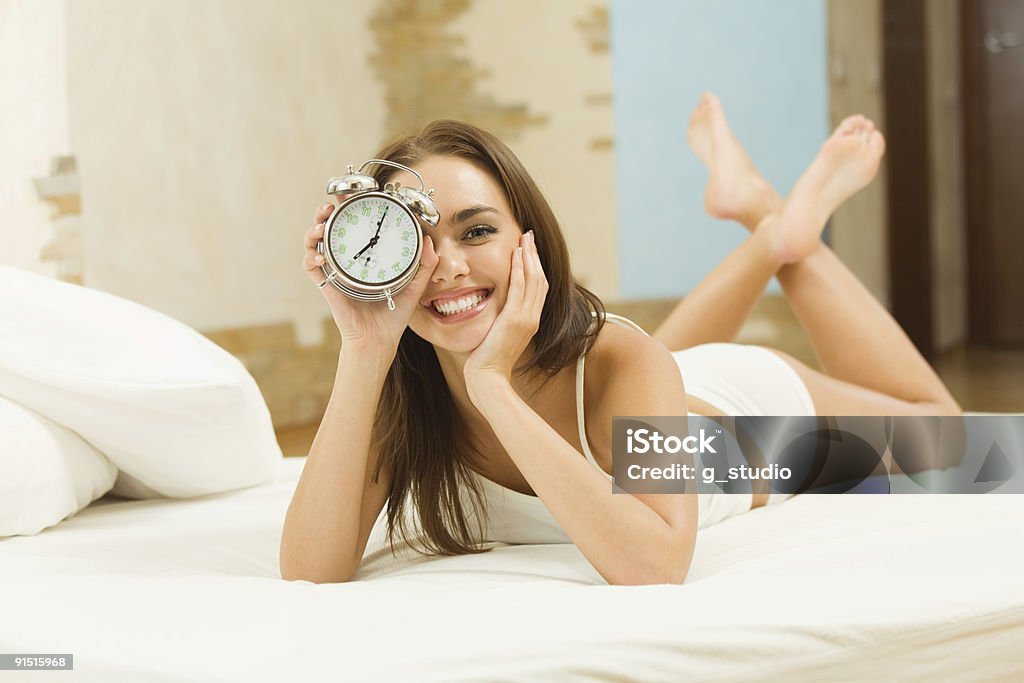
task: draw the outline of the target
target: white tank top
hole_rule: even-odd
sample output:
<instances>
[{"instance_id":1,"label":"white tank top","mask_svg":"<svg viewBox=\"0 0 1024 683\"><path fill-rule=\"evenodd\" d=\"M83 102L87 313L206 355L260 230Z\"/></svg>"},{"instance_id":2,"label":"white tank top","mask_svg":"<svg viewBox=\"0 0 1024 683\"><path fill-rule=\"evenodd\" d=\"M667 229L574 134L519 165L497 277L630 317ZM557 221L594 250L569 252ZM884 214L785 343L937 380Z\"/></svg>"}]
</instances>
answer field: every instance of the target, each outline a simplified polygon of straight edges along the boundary
<instances>
[{"instance_id":1,"label":"white tank top","mask_svg":"<svg viewBox=\"0 0 1024 683\"><path fill-rule=\"evenodd\" d=\"M473 473L481 483L488 512L489 522L483 526L484 540L518 544L568 543L572 542L550 513L543 501L537 496L522 493L500 485L481 475ZM594 457L587 441L585 426L584 395L585 359L585 354L578 359L576 366L576 388L575 393L578 431L583 453L589 462L608 479L610 493L612 476L603 470ZM643 329L628 319L610 313L605 315L607 321L635 329L646 334ZM467 509L472 509L472 504L467 497Z\"/></svg>"},{"instance_id":2,"label":"white tank top","mask_svg":"<svg viewBox=\"0 0 1024 683\"><path fill-rule=\"evenodd\" d=\"M699 398L728 415L815 415L814 406L810 395L797 373L778 356L761 347L729 343L710 343L672 353L683 376L687 394ZM484 540L519 544L572 543L540 498L504 487L478 474L472 473L480 480L490 521L483 525ZM702 493L698 496L698 526L702 528L749 510L751 506L751 494ZM586 439L584 401L585 355L577 360L575 400L580 443L586 459L608 479L610 494L612 476L598 466ZM608 313L606 321L646 333L640 326L624 317ZM772 493L767 504L774 504L788 498L789 494ZM466 508L472 514L473 506L471 498L464 496Z\"/></svg>"}]
</instances>

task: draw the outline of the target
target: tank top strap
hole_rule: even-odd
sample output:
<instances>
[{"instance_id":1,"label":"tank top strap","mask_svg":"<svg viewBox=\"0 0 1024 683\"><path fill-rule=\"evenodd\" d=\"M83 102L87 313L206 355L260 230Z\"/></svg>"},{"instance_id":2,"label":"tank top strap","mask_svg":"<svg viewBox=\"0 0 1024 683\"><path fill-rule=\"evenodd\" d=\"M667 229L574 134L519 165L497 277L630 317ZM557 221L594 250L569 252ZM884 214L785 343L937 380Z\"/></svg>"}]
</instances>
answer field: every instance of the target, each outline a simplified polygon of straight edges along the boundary
<instances>
[{"instance_id":1,"label":"tank top strap","mask_svg":"<svg viewBox=\"0 0 1024 683\"><path fill-rule=\"evenodd\" d=\"M580 443L585 456L591 464L603 472L590 450L586 435L585 422L584 390L585 372L585 353L578 358L576 366L576 402L577 420ZM613 323L639 331L647 335L646 331L634 322L625 317L610 313L605 313L605 321ZM593 312L594 317L597 317L597 313Z\"/></svg>"},{"instance_id":2,"label":"tank top strap","mask_svg":"<svg viewBox=\"0 0 1024 683\"><path fill-rule=\"evenodd\" d=\"M612 313L605 313L605 320L619 325L633 329L642 333L646 336L649 336L647 332L639 325L633 321L623 316ZM592 313L596 318L596 311Z\"/></svg>"}]
</instances>

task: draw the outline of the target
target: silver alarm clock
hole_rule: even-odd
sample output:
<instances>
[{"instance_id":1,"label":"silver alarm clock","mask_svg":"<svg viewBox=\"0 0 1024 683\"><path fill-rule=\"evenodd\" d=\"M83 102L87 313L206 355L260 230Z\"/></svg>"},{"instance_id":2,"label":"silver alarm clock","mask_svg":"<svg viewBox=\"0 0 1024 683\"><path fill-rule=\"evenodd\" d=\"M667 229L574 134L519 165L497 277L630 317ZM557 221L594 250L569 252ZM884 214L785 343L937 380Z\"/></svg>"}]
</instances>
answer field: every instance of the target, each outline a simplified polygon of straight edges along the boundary
<instances>
[{"instance_id":1,"label":"silver alarm clock","mask_svg":"<svg viewBox=\"0 0 1024 683\"><path fill-rule=\"evenodd\" d=\"M334 210L325 223L324 235L316 247L325 258L322 267L325 277L321 287L329 283L350 297L365 301L387 301L389 310L395 310L393 297L411 282L418 270L423 244L423 235L420 221L434 227L439 222L439 214L432 200L433 190L426 190L422 176L411 168L388 160L370 159L356 171L349 164L346 175L329 179L326 194L346 197ZM387 182L381 190L375 178L363 172L369 164L385 165L409 172L419 180L420 188L403 187L397 182Z\"/></svg>"}]
</instances>

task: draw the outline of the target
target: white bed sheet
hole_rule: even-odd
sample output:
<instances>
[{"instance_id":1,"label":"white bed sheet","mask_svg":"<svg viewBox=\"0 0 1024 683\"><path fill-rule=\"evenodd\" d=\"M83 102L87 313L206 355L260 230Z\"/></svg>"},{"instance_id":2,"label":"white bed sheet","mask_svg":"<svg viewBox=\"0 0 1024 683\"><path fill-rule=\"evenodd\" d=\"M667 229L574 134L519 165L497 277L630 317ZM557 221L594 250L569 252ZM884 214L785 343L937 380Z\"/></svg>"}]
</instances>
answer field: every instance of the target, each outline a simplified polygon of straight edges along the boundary
<instances>
[{"instance_id":1,"label":"white bed sheet","mask_svg":"<svg viewBox=\"0 0 1024 683\"><path fill-rule=\"evenodd\" d=\"M959 681L1008 680L1024 674L1024 497L1016 495L960 496L803 496L733 518L702 531L690 575L685 586L614 587L606 585L573 545L503 546L480 556L393 559L387 550L370 550L355 582L333 585L281 581L277 563L280 528L304 459L287 459L278 483L202 499L100 502L39 536L0 539L0 653L74 653L74 671L21 674L26 680L125 681L374 681L605 680L684 681L842 680Z\"/></svg>"}]
</instances>

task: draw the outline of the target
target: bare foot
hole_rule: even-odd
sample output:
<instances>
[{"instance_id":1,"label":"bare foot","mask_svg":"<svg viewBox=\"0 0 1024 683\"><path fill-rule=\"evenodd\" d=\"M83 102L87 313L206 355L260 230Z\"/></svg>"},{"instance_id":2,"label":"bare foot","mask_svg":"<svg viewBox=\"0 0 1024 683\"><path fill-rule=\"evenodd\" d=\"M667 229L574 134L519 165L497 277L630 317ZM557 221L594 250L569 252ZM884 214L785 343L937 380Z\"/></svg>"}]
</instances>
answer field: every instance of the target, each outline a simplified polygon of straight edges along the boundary
<instances>
[{"instance_id":1,"label":"bare foot","mask_svg":"<svg viewBox=\"0 0 1024 683\"><path fill-rule=\"evenodd\" d=\"M705 93L692 114L687 133L689 146L710 171L704 198L706 211L715 218L739 221L750 230L754 229L765 215L778 209L781 203L776 192L760 174L730 129L719 99L713 93Z\"/></svg>"},{"instance_id":2,"label":"bare foot","mask_svg":"<svg viewBox=\"0 0 1024 683\"><path fill-rule=\"evenodd\" d=\"M869 184L876 176L885 147L884 136L876 130L872 121L860 115L845 118L823 145L818 155L797 182L777 217L765 221L765 229L772 231L774 255L784 264L800 261L819 247L821 234L828 219L846 200Z\"/></svg>"}]
</instances>

